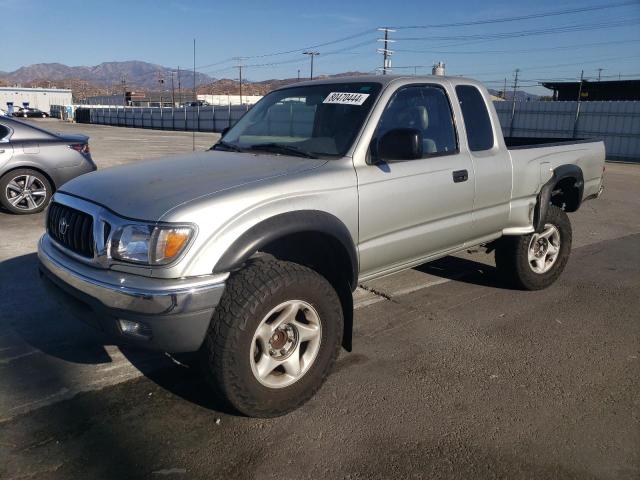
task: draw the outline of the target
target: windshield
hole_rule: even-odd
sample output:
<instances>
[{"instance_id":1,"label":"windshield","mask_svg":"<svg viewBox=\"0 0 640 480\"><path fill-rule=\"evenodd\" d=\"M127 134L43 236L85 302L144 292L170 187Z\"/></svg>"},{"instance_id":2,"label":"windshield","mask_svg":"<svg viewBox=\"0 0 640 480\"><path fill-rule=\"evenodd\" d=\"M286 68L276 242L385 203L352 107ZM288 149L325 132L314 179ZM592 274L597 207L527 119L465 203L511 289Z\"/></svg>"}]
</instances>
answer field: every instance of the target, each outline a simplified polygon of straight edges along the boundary
<instances>
[{"instance_id":1,"label":"windshield","mask_svg":"<svg viewBox=\"0 0 640 480\"><path fill-rule=\"evenodd\" d=\"M288 155L311 156L317 157L330 156L335 157L342 156L348 151L381 89L381 84L358 82L356 83L343 83L321 84L289 88L273 92L264 97L231 128L214 148L244 151L266 151Z\"/></svg>"}]
</instances>

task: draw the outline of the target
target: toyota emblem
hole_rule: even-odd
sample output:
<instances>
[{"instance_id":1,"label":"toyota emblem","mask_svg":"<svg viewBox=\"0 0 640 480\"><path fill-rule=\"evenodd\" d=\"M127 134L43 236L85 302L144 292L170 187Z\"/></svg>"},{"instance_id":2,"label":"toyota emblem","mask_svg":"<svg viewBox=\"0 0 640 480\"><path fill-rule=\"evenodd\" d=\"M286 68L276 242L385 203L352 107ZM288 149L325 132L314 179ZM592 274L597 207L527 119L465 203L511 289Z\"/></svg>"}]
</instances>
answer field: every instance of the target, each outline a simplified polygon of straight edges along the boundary
<instances>
[{"instance_id":1,"label":"toyota emblem","mask_svg":"<svg viewBox=\"0 0 640 480\"><path fill-rule=\"evenodd\" d=\"M69 225L67 220L66 217L62 217L59 222L58 226L60 235L65 235L68 229Z\"/></svg>"}]
</instances>

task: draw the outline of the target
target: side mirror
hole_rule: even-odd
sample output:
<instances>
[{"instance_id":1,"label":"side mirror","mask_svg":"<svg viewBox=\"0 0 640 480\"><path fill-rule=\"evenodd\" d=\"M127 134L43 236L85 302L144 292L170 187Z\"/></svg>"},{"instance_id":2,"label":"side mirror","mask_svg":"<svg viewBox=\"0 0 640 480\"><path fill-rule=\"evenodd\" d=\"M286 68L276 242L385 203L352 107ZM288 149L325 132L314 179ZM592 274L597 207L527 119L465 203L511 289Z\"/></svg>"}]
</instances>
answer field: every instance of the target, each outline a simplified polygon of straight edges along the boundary
<instances>
[{"instance_id":1,"label":"side mirror","mask_svg":"<svg viewBox=\"0 0 640 480\"><path fill-rule=\"evenodd\" d=\"M393 161L412 160L422 158L423 154L423 140L421 131L416 129L408 128L397 128L389 131L380 138L377 143L377 151L373 156L376 161Z\"/></svg>"},{"instance_id":2,"label":"side mirror","mask_svg":"<svg viewBox=\"0 0 640 480\"><path fill-rule=\"evenodd\" d=\"M230 130L230 127L225 127L221 132L221 137L225 137L223 136L227 134L226 133Z\"/></svg>"}]
</instances>

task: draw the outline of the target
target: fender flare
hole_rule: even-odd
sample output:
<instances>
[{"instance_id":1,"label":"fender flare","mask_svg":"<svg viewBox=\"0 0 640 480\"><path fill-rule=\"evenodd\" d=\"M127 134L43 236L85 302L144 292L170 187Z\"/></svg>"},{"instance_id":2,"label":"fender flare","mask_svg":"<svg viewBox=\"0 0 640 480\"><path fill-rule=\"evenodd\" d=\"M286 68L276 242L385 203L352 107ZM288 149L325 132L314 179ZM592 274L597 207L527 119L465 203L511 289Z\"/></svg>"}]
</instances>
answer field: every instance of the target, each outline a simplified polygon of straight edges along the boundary
<instances>
[{"instance_id":1,"label":"fender flare","mask_svg":"<svg viewBox=\"0 0 640 480\"><path fill-rule=\"evenodd\" d=\"M541 223L545 217L551 201L552 194L557 184L562 180L566 178L576 179L574 185L579 190L578 198L577 211L582 201L584 186L584 179L582 170L579 166L572 164L567 164L556 167L553 171L553 175L542 187L538 196L534 214L533 226L537 233L545 226Z\"/></svg>"},{"instance_id":2,"label":"fender flare","mask_svg":"<svg viewBox=\"0 0 640 480\"><path fill-rule=\"evenodd\" d=\"M319 210L300 210L276 215L268 218L248 229L231 245L218 261L212 272L228 272L240 269L247 260L264 246L278 239L291 234L309 232L323 233L336 239L344 248L350 260L350 276L349 283L353 291L357 286L359 266L357 250L351 234L343 222L333 215Z\"/></svg>"}]
</instances>

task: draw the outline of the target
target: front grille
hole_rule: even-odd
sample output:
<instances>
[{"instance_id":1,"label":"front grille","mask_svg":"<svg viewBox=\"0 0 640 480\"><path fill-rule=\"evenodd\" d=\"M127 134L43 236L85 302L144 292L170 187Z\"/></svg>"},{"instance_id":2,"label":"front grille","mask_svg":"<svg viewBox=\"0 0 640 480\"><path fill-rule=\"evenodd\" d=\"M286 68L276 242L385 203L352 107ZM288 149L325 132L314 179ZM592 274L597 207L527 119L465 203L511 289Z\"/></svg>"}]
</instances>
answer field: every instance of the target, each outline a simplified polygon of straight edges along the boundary
<instances>
[{"instance_id":1,"label":"front grille","mask_svg":"<svg viewBox=\"0 0 640 480\"><path fill-rule=\"evenodd\" d=\"M75 253L91 259L94 255L93 244L93 217L88 214L58 203L52 203L49 208L47 222L47 229L50 236L57 242Z\"/></svg>"}]
</instances>

